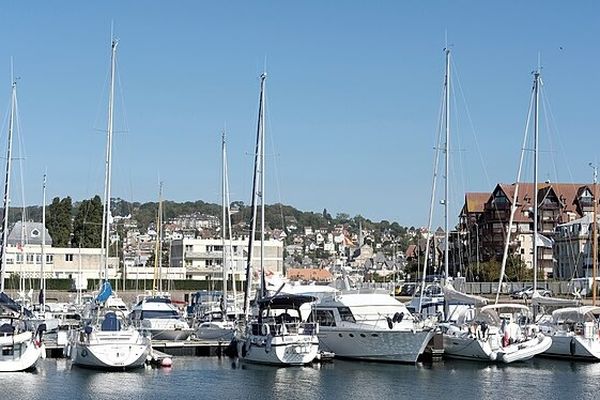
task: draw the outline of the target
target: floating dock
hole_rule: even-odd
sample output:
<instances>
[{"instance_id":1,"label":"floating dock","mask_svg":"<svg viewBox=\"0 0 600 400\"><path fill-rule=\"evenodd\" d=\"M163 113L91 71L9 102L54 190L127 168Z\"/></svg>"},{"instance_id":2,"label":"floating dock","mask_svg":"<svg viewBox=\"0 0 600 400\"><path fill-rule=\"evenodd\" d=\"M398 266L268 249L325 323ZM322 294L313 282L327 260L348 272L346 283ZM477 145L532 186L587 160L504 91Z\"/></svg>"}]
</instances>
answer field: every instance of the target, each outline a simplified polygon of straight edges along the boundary
<instances>
[{"instance_id":1,"label":"floating dock","mask_svg":"<svg viewBox=\"0 0 600 400\"><path fill-rule=\"evenodd\" d=\"M152 349L162 354L170 356L217 356L219 357L224 355L229 342L210 341L202 340L187 340L185 341L152 341ZM56 337L52 337L52 335L48 335L44 340L47 358L64 358L63 351L65 344L58 342Z\"/></svg>"}]
</instances>

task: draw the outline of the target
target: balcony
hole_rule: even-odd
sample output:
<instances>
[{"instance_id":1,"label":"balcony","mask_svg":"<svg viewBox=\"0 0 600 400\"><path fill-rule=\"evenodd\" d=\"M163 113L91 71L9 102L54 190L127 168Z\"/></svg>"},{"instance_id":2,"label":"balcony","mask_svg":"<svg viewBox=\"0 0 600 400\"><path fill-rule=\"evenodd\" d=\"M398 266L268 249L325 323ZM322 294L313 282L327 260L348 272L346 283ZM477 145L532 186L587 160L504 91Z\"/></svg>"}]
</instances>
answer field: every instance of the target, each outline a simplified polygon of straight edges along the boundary
<instances>
[{"instance_id":1,"label":"balcony","mask_svg":"<svg viewBox=\"0 0 600 400\"><path fill-rule=\"evenodd\" d=\"M186 251L185 254L185 258L188 259L219 259L223 256L221 251L204 252L200 252Z\"/></svg>"}]
</instances>

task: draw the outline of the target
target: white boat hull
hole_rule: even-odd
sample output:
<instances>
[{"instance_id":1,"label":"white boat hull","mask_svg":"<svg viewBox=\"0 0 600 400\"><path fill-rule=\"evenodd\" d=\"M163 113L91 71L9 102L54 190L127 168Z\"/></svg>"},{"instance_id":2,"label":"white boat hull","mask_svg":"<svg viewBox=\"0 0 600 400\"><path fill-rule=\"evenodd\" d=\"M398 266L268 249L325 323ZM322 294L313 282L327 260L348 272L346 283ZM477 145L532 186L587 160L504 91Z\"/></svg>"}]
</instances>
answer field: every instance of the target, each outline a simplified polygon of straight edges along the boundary
<instances>
[{"instance_id":1,"label":"white boat hull","mask_svg":"<svg viewBox=\"0 0 600 400\"><path fill-rule=\"evenodd\" d=\"M45 357L45 348L43 344L37 345L34 340L31 332L24 332L13 336L3 336L0 340L1 347L12 347L12 354L0 355L0 372L13 372L24 371L33 368L39 359L41 357Z\"/></svg>"},{"instance_id":2,"label":"white boat hull","mask_svg":"<svg viewBox=\"0 0 600 400\"><path fill-rule=\"evenodd\" d=\"M238 354L241 360L248 362L274 365L285 366L300 366L313 362L317 356L319 349L319 342L317 336L293 335L279 337L272 337L270 345L265 337L257 336L252 336L244 340L238 341Z\"/></svg>"},{"instance_id":3,"label":"white boat hull","mask_svg":"<svg viewBox=\"0 0 600 400\"><path fill-rule=\"evenodd\" d=\"M549 349L552 344L552 338L544 335L540 334L533 338L523 342L515 343L505 347L500 346L501 339L496 335L492 335L485 339L480 339L466 336L453 336L444 334L444 355L448 357L453 358L492 362L509 363L528 360L535 356L540 354Z\"/></svg>"},{"instance_id":4,"label":"white boat hull","mask_svg":"<svg viewBox=\"0 0 600 400\"><path fill-rule=\"evenodd\" d=\"M593 361L600 360L600 339L595 338L587 339L582 336L564 334L566 335L556 335L552 336L552 346L542 354L545 356L578 359Z\"/></svg>"},{"instance_id":5,"label":"white boat hull","mask_svg":"<svg viewBox=\"0 0 600 400\"><path fill-rule=\"evenodd\" d=\"M415 363L424 350L434 334L433 330L426 330L414 332L410 330L347 330L339 329L331 330L321 327L318 337L323 350L334 352L336 357L376 361Z\"/></svg>"},{"instance_id":6,"label":"white boat hull","mask_svg":"<svg viewBox=\"0 0 600 400\"><path fill-rule=\"evenodd\" d=\"M103 332L95 333L87 340L85 334L80 334L78 338L67 346L66 353L75 365L92 368L107 369L126 369L137 368L143 366L151 350L151 344L149 339L142 337L136 331L122 331L118 332Z\"/></svg>"}]
</instances>

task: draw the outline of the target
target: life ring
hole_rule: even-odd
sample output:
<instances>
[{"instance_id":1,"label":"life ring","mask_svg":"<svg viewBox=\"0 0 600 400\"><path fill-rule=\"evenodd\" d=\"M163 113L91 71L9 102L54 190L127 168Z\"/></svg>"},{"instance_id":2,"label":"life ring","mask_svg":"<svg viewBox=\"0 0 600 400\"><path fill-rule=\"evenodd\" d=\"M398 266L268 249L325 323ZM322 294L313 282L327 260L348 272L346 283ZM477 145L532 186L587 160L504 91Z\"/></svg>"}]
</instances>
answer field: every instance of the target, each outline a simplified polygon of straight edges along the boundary
<instances>
[{"instance_id":1,"label":"life ring","mask_svg":"<svg viewBox=\"0 0 600 400\"><path fill-rule=\"evenodd\" d=\"M83 349L81 352L81 356L85 358L88 354L87 350Z\"/></svg>"},{"instance_id":2,"label":"life ring","mask_svg":"<svg viewBox=\"0 0 600 400\"><path fill-rule=\"evenodd\" d=\"M265 323L261 327L261 332L263 336L267 336L270 335L270 329L269 325Z\"/></svg>"}]
</instances>

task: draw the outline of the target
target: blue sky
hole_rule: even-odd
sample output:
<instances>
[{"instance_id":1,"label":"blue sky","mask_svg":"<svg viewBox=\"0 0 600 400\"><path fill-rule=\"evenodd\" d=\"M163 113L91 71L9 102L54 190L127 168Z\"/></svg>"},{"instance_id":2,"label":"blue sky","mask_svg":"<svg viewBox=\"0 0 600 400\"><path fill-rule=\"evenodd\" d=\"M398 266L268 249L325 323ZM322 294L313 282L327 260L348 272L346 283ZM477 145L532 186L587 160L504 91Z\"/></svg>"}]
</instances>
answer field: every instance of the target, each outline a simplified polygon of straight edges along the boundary
<instances>
[{"instance_id":1,"label":"blue sky","mask_svg":"<svg viewBox=\"0 0 600 400\"><path fill-rule=\"evenodd\" d=\"M599 6L592 1L569 4L563 2L397 1L362 2L348 1L267 1L245 2L155 1L51 2L1 2L0 50L0 109L4 118L0 149L4 152L10 87L10 60L13 56L18 83L21 151L26 204L40 204L42 172L47 168L49 197L71 195L76 201L102 192L110 29L113 20L119 43L113 195L136 201L156 200L159 180L164 180L166 199L219 201L220 131L227 125L232 198L249 202L259 78L266 61L268 71L267 92L267 202L281 201L305 210L358 213L370 218L394 220L406 225L426 225L434 147L443 78L445 31L453 52L454 82L452 128L451 216L457 216L465 191L490 191L496 182L514 182L534 68L541 53L546 97L553 111L542 117L540 179L583 182L592 180L588 162L597 160L600 72L598 55ZM22 203L19 169L15 162L13 205ZM436 224L443 223L436 211Z\"/></svg>"}]
</instances>

